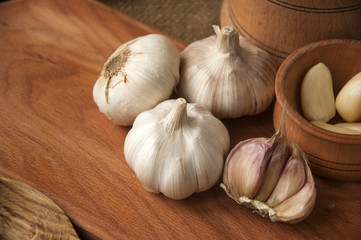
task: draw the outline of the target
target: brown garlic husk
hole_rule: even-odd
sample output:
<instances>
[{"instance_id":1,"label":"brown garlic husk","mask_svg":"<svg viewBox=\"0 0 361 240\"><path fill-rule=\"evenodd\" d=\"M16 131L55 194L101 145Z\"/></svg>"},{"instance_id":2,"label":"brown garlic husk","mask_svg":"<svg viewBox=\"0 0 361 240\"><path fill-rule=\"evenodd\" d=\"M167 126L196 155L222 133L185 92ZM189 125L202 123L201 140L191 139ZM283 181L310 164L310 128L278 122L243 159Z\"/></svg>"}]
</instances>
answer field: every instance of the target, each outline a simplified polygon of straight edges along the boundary
<instances>
[{"instance_id":1,"label":"brown garlic husk","mask_svg":"<svg viewBox=\"0 0 361 240\"><path fill-rule=\"evenodd\" d=\"M254 138L239 142L231 151L226 159L221 186L229 196L239 204L252 209L263 217L267 217L272 221L279 221L289 223L296 223L305 219L311 212L315 204L316 196L316 190L314 181L306 155L297 144L288 141L285 128L286 106L283 111L282 119L278 131L270 138Z\"/></svg>"}]
</instances>

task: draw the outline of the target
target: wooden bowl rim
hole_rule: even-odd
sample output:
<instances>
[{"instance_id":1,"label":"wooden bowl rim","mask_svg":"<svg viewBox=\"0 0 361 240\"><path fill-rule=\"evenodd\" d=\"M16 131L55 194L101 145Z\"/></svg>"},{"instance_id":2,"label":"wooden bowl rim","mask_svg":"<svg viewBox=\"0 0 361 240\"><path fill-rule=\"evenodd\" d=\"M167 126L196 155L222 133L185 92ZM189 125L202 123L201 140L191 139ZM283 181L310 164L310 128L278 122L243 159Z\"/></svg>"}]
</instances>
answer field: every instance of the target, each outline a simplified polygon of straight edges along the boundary
<instances>
[{"instance_id":1,"label":"wooden bowl rim","mask_svg":"<svg viewBox=\"0 0 361 240\"><path fill-rule=\"evenodd\" d=\"M328 45L340 45L338 44L354 45L358 46L361 51L361 41L353 39L329 39L311 43L297 49L290 54L281 64L277 72L275 82L275 93L277 101L279 101L281 107L283 107L286 101L284 84L285 76L286 74L293 65L297 63L297 61L300 57L305 55L317 48ZM347 144L361 144L361 134L356 134L354 135L338 133L326 130L316 126L306 119L291 105L287 104L287 118L289 118L309 134L329 141L342 143Z\"/></svg>"}]
</instances>

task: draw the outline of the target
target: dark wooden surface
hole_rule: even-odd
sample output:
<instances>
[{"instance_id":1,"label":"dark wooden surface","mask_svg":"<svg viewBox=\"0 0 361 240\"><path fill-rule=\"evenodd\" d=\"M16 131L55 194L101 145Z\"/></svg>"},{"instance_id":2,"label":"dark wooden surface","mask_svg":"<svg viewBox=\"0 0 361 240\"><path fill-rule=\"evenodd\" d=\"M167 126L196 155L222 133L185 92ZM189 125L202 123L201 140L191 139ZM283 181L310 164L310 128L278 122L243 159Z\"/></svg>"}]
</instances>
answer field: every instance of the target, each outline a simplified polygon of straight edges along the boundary
<instances>
[{"instance_id":1,"label":"dark wooden surface","mask_svg":"<svg viewBox=\"0 0 361 240\"><path fill-rule=\"evenodd\" d=\"M298 239L359 239L361 232L361 182L337 182L315 177L318 194L314 211L304 222L294 225L273 223L238 205L223 192L218 183L208 191L194 195L187 199L176 201L145 191L125 161L123 153L124 139L130 128L116 127L100 113L92 98L92 88L105 61L120 44L136 37L157 31L95 1L87 0L15 0L0 3L0 175L18 180L33 186L56 202L83 233L103 239ZM267 111L257 116L224 121L230 133L232 147L239 141L252 137L271 136L274 132L272 119L273 109L272 105ZM174 40L180 51L186 45Z\"/></svg>"}]
</instances>

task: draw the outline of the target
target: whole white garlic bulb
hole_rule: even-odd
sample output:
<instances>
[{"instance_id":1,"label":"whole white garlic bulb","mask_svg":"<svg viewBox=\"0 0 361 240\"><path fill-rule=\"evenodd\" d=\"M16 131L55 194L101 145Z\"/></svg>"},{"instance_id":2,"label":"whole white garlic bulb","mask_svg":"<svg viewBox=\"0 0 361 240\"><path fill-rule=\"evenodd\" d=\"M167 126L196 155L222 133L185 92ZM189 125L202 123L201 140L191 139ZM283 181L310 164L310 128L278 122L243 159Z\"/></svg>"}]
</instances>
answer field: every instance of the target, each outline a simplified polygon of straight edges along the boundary
<instances>
[{"instance_id":1,"label":"whole white garlic bulb","mask_svg":"<svg viewBox=\"0 0 361 240\"><path fill-rule=\"evenodd\" d=\"M105 63L100 75L93 88L93 97L100 110L115 124L125 126L130 126L138 114L144 111L152 108L161 102L169 98L179 81L179 54L174 44L166 37L159 34L152 34L140 37L123 44L113 53Z\"/></svg>"},{"instance_id":2,"label":"whole white garlic bulb","mask_svg":"<svg viewBox=\"0 0 361 240\"><path fill-rule=\"evenodd\" d=\"M204 191L212 187L219 179L222 173L224 161L229 149L230 141L228 131L221 121L214 117L211 112L205 109L198 104L187 104L184 99L180 98L176 100L173 99L162 102L153 109L141 113L135 120L132 128L126 136L124 148L124 152L127 163L133 169L144 188L152 192L161 192L166 196L173 199L183 199L189 197L192 193Z\"/></svg>"},{"instance_id":3,"label":"whole white garlic bulb","mask_svg":"<svg viewBox=\"0 0 361 240\"><path fill-rule=\"evenodd\" d=\"M239 143L232 149L227 158L224 168L222 187L228 195L238 203L253 209L262 216L269 217L271 221L280 221L290 223L296 223L301 221L308 217L314 207L316 198L316 190L314 180L305 153L294 143L288 142L285 132L285 109L280 127L276 134L270 138L255 138L246 140Z\"/></svg>"},{"instance_id":4,"label":"whole white garlic bulb","mask_svg":"<svg viewBox=\"0 0 361 240\"><path fill-rule=\"evenodd\" d=\"M274 84L277 67L271 56L267 53L249 42L245 38L239 37L237 32L232 26L226 26L221 29L217 26L213 26L215 31L216 35L195 42L191 44L180 54L181 60L180 81L178 89L179 95L184 98L189 102L195 102L200 103L210 110L217 118L236 118L246 115L255 115L265 110L272 102L274 95Z\"/></svg>"}]
</instances>

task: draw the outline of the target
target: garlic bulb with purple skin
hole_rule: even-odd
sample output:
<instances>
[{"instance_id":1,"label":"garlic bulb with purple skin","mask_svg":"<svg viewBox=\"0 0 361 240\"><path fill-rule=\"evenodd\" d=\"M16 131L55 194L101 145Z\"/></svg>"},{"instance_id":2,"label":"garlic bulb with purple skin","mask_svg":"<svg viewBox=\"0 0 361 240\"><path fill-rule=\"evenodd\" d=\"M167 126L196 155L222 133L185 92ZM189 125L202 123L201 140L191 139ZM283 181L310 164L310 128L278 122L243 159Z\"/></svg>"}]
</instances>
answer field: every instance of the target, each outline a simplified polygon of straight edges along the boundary
<instances>
[{"instance_id":1,"label":"garlic bulb with purple skin","mask_svg":"<svg viewBox=\"0 0 361 240\"><path fill-rule=\"evenodd\" d=\"M189 102L193 102L200 103L208 109L218 118L237 118L246 115L255 115L260 113L266 109L271 103L274 97L274 82L277 68L275 63L271 56L266 52L252 44L243 37L239 37L237 32L232 26L226 26L221 29L217 26L213 26L216 35L194 42L182 51L180 55L181 60L180 65L180 81L178 87L179 96L183 97Z\"/></svg>"},{"instance_id":2,"label":"garlic bulb with purple skin","mask_svg":"<svg viewBox=\"0 0 361 240\"><path fill-rule=\"evenodd\" d=\"M280 221L290 223L296 223L301 221L308 217L314 207L316 198L316 190L314 180L305 153L294 143L288 142L285 132L285 111L284 109L282 120L278 131L270 138L255 138L246 140L239 143L232 149L227 158L224 168L222 187L228 195L238 203L253 209L262 216L267 217L272 221Z\"/></svg>"}]
</instances>

